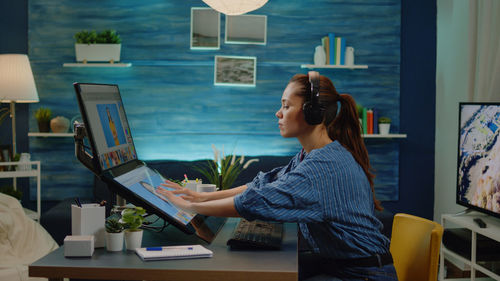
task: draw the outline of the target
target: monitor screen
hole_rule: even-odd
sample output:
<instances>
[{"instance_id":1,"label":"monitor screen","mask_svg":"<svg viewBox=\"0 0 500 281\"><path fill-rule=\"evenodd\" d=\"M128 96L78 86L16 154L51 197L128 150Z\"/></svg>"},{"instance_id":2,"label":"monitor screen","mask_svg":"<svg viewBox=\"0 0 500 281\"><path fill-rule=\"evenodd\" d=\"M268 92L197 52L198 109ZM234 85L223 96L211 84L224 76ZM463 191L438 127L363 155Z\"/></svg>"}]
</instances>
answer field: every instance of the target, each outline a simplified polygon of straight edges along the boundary
<instances>
[{"instance_id":1,"label":"monitor screen","mask_svg":"<svg viewBox=\"0 0 500 281\"><path fill-rule=\"evenodd\" d=\"M500 129L500 103L459 103L458 163L457 168L457 185L456 202L461 205L481 212L500 217L500 143L499 139Z\"/></svg>"},{"instance_id":2,"label":"monitor screen","mask_svg":"<svg viewBox=\"0 0 500 281\"><path fill-rule=\"evenodd\" d=\"M101 170L106 170L111 168L128 162L137 158L135 149L131 134L130 128L126 117L121 98L117 85L79 84L81 96L81 100L86 111L87 118L86 127L88 134L92 135L95 146L97 159L100 166Z\"/></svg>"}]
</instances>

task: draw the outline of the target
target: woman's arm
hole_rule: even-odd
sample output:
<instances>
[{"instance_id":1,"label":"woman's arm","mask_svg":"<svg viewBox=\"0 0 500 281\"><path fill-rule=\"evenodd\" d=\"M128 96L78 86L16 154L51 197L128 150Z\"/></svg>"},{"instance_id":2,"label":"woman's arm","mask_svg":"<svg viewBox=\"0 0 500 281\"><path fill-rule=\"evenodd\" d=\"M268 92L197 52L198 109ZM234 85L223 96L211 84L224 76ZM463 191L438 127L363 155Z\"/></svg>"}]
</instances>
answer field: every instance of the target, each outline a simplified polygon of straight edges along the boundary
<instances>
[{"instance_id":1,"label":"woman's arm","mask_svg":"<svg viewBox=\"0 0 500 281\"><path fill-rule=\"evenodd\" d=\"M216 199L204 202L195 202L189 201L181 197L184 196L176 196L174 191L167 190L159 186L156 191L165 196L171 203L180 208L188 212L201 214L209 216L232 217L238 217L240 216L237 212L234 205L234 196L227 197L220 199ZM217 191L212 193L218 193Z\"/></svg>"},{"instance_id":2,"label":"woman's arm","mask_svg":"<svg viewBox=\"0 0 500 281\"><path fill-rule=\"evenodd\" d=\"M160 185L167 187L175 189L172 192L175 194L182 194L182 198L189 201L196 202L203 202L221 199L225 198L232 197L243 192L248 188L244 185L230 189L214 192L202 192L202 193L190 190L190 189L183 187L176 183L167 180Z\"/></svg>"}]
</instances>

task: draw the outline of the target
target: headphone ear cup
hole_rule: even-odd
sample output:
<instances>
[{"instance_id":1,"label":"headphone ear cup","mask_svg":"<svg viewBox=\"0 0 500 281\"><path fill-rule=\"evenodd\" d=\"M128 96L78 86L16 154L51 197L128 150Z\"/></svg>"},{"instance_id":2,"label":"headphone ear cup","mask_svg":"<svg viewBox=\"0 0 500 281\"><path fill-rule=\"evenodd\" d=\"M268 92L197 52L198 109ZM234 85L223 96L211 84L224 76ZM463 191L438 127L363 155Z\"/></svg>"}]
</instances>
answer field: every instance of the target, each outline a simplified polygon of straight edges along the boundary
<instances>
[{"instance_id":1,"label":"headphone ear cup","mask_svg":"<svg viewBox=\"0 0 500 281\"><path fill-rule=\"evenodd\" d=\"M321 123L323 118L321 110L318 105L316 105L310 102L305 102L303 105L303 109L304 117L305 121L310 125L317 125Z\"/></svg>"}]
</instances>

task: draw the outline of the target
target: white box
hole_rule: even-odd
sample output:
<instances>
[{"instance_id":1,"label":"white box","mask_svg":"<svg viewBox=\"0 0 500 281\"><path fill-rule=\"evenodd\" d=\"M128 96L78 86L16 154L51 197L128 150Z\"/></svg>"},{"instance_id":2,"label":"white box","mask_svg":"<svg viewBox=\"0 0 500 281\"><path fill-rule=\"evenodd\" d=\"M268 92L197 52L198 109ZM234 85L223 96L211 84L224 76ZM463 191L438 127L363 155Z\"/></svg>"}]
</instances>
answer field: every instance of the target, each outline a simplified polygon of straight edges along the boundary
<instances>
[{"instance_id":1,"label":"white box","mask_svg":"<svg viewBox=\"0 0 500 281\"><path fill-rule=\"evenodd\" d=\"M64 240L64 253L65 257L92 257L94 250L94 236L90 235L80 236L71 236L67 235Z\"/></svg>"},{"instance_id":2,"label":"white box","mask_svg":"<svg viewBox=\"0 0 500 281\"><path fill-rule=\"evenodd\" d=\"M76 205L71 205L72 231L72 235L92 235L95 237L94 246L97 248L105 246L105 207L98 204L82 204L82 208Z\"/></svg>"}]
</instances>

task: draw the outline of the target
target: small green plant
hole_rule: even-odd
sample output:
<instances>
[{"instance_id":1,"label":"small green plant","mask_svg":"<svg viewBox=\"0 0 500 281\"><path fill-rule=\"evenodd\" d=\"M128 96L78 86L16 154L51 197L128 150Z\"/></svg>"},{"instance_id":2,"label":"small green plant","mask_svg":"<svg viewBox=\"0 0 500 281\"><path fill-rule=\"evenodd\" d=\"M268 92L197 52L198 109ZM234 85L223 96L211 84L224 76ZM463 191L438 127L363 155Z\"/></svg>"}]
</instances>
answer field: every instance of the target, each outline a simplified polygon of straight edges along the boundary
<instances>
[{"instance_id":1,"label":"small green plant","mask_svg":"<svg viewBox=\"0 0 500 281\"><path fill-rule=\"evenodd\" d=\"M83 31L77 32L74 36L76 43L83 44L117 44L121 43L121 39L115 30L105 30L99 33L94 30L90 31L84 30Z\"/></svg>"},{"instance_id":2,"label":"small green plant","mask_svg":"<svg viewBox=\"0 0 500 281\"><path fill-rule=\"evenodd\" d=\"M22 192L20 190L16 190L12 187L14 186L7 185L3 185L5 186L0 187L0 193L3 193L11 196L19 200L21 200L22 196Z\"/></svg>"},{"instance_id":3,"label":"small green plant","mask_svg":"<svg viewBox=\"0 0 500 281\"><path fill-rule=\"evenodd\" d=\"M116 218L109 218L111 219L107 219L105 225L106 231L109 233L121 233L124 229L124 225Z\"/></svg>"},{"instance_id":4,"label":"small green plant","mask_svg":"<svg viewBox=\"0 0 500 281\"><path fill-rule=\"evenodd\" d=\"M219 151L213 144L212 146L214 153L214 160L208 160L204 166L193 167L208 179L209 183L214 184L221 189L227 189L231 188L233 184L238 177L241 172L248 167L251 163L260 161L258 159L254 159L248 160L244 163L244 155L237 157L234 154L225 156L223 151Z\"/></svg>"},{"instance_id":5,"label":"small green plant","mask_svg":"<svg viewBox=\"0 0 500 281\"><path fill-rule=\"evenodd\" d=\"M41 107L37 109L34 114L35 114L35 118L40 122L45 122L50 121L52 115L52 111L48 108Z\"/></svg>"},{"instance_id":6,"label":"small green plant","mask_svg":"<svg viewBox=\"0 0 500 281\"><path fill-rule=\"evenodd\" d=\"M8 115L10 112L9 108L7 107L1 107L0 110L0 125L2 124L4 120Z\"/></svg>"},{"instance_id":7,"label":"small green plant","mask_svg":"<svg viewBox=\"0 0 500 281\"><path fill-rule=\"evenodd\" d=\"M124 224L125 228L129 230L130 231L138 231L139 227L142 226L144 219L143 215L147 212L141 207L139 207L135 206L137 207L128 208L124 209L121 213L122 218L121 218L120 222Z\"/></svg>"},{"instance_id":8,"label":"small green plant","mask_svg":"<svg viewBox=\"0 0 500 281\"><path fill-rule=\"evenodd\" d=\"M384 117L380 117L378 120L378 123L381 124L387 124L391 123L391 119L388 117L382 116Z\"/></svg>"}]
</instances>

